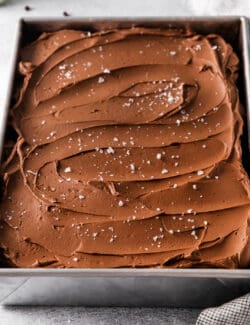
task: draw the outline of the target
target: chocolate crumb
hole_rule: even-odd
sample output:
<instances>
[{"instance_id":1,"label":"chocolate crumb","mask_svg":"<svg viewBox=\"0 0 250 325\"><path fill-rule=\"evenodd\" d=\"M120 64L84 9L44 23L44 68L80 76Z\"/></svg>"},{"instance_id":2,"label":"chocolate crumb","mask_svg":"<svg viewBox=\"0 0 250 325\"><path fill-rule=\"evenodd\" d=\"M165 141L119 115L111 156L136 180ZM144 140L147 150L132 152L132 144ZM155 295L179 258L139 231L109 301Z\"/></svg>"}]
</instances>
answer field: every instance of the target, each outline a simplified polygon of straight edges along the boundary
<instances>
[{"instance_id":1,"label":"chocolate crumb","mask_svg":"<svg viewBox=\"0 0 250 325\"><path fill-rule=\"evenodd\" d=\"M29 6L27 5L24 7L25 11L31 11L33 9Z\"/></svg>"},{"instance_id":2,"label":"chocolate crumb","mask_svg":"<svg viewBox=\"0 0 250 325\"><path fill-rule=\"evenodd\" d=\"M63 16L67 17L71 15L66 11L64 11L63 14Z\"/></svg>"}]
</instances>

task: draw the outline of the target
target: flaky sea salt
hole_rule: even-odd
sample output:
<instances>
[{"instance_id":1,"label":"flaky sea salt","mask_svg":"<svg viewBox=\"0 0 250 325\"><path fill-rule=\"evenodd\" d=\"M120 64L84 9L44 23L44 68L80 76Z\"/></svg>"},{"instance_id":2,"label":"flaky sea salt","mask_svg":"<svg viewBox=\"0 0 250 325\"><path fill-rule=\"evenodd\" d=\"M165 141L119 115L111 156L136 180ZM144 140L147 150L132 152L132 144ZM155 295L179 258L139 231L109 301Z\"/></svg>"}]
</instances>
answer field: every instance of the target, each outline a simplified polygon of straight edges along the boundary
<instances>
[{"instance_id":1,"label":"flaky sea salt","mask_svg":"<svg viewBox=\"0 0 250 325\"><path fill-rule=\"evenodd\" d=\"M115 152L113 148L112 147L108 147L106 151L108 152L106 153L112 154L116 153Z\"/></svg>"},{"instance_id":2,"label":"flaky sea salt","mask_svg":"<svg viewBox=\"0 0 250 325\"><path fill-rule=\"evenodd\" d=\"M98 82L99 84L104 83L105 79L103 77L99 77L98 80Z\"/></svg>"},{"instance_id":3,"label":"flaky sea salt","mask_svg":"<svg viewBox=\"0 0 250 325\"><path fill-rule=\"evenodd\" d=\"M194 229L191 233L191 234L197 241L198 237L196 234L196 231Z\"/></svg>"},{"instance_id":4,"label":"flaky sea salt","mask_svg":"<svg viewBox=\"0 0 250 325\"><path fill-rule=\"evenodd\" d=\"M67 71L64 75L67 79L71 79L72 77L72 72L71 71Z\"/></svg>"},{"instance_id":5,"label":"flaky sea salt","mask_svg":"<svg viewBox=\"0 0 250 325\"><path fill-rule=\"evenodd\" d=\"M130 164L130 169L133 173L135 170L135 165L134 164Z\"/></svg>"},{"instance_id":6,"label":"flaky sea salt","mask_svg":"<svg viewBox=\"0 0 250 325\"><path fill-rule=\"evenodd\" d=\"M119 207L123 207L124 205L124 203L121 199L118 203Z\"/></svg>"}]
</instances>

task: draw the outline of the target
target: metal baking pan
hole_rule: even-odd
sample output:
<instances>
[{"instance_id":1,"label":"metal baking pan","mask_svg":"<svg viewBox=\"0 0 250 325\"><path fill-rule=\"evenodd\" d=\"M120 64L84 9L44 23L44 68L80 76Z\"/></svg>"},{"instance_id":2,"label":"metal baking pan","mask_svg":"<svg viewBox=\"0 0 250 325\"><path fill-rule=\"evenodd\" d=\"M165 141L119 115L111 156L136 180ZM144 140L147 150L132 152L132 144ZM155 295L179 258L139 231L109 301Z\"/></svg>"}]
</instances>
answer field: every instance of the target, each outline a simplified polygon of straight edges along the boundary
<instances>
[{"instance_id":1,"label":"metal baking pan","mask_svg":"<svg viewBox=\"0 0 250 325\"><path fill-rule=\"evenodd\" d=\"M245 293L250 292L250 270L198 269L147 269L143 268L137 269L28 269L0 268L0 303L7 305L11 304L20 305L74 305L97 306L160 306L183 307L204 307L217 305ZM72 28L86 30L95 30L118 27L144 26L153 27L180 27L187 26L201 34L215 33L219 34L232 44L242 63L239 81L240 96L247 113L245 133L245 139L243 145L244 161L249 162L248 134L250 136L250 92L249 21L244 17L162 17L160 18L114 18L34 19L22 19L18 25L15 58L13 65L13 72L8 93L9 97L6 103L6 110L0 121L0 138L3 139L5 128L7 112L15 82L15 69L18 59L18 53L21 46L36 39L41 32L47 31L53 31L63 28Z\"/></svg>"}]
</instances>

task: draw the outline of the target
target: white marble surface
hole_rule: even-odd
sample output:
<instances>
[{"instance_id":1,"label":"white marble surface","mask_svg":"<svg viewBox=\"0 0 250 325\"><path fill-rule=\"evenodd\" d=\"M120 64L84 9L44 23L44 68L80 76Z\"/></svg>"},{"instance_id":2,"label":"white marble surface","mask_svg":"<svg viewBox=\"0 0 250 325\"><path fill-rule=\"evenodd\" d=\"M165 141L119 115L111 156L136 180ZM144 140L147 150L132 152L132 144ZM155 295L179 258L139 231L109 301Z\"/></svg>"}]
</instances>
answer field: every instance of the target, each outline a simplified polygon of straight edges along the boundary
<instances>
[{"instance_id":1,"label":"white marble surface","mask_svg":"<svg viewBox=\"0 0 250 325\"><path fill-rule=\"evenodd\" d=\"M29 16L38 17L46 16L55 17L62 16L63 11L67 11L71 16L169 16L192 15L241 15L250 16L250 1L245 0L128 0L124 1L114 0L73 0L69 1L55 0L8 0L6 4L0 7L0 121L5 103L11 68L15 38L15 33L17 22L20 17L25 17ZM72 308L66 307L0 307L0 325L27 325L34 324L38 325L69 324L158 324L173 324L182 325L186 324L190 325L195 323L199 310L178 309L156 308L152 309L148 308L92 308L76 307ZM29 5L32 10L28 12L24 10L25 5Z\"/></svg>"},{"instance_id":2,"label":"white marble surface","mask_svg":"<svg viewBox=\"0 0 250 325\"><path fill-rule=\"evenodd\" d=\"M66 324L75 325L133 325L169 325L190 325L194 324L199 314L200 310L196 309L195 310L185 309L151 308L95 308L73 307L16 307L2 307L0 310L0 325L62 325Z\"/></svg>"}]
</instances>

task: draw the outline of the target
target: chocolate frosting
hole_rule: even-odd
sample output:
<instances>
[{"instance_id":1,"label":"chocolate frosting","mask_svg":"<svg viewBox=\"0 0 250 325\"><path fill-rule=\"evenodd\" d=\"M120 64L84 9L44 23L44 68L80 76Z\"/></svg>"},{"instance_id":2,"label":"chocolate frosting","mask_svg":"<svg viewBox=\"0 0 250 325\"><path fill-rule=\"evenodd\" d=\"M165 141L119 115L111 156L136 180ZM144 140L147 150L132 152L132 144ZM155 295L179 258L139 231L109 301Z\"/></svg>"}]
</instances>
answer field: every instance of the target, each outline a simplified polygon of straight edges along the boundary
<instances>
[{"instance_id":1,"label":"chocolate frosting","mask_svg":"<svg viewBox=\"0 0 250 325\"><path fill-rule=\"evenodd\" d=\"M187 31L133 28L92 33L72 30L62 30L54 33L44 34L36 41L22 50L19 69L24 78L19 98L11 113L14 126L18 134L18 139L8 159L2 166L4 181L4 198L1 205L0 247L11 265L18 267L198 267L222 267L226 268L245 267L249 262L247 226L249 214L249 179L241 164L241 150L239 138L242 132L242 123L238 93L235 83L237 77L238 59L230 46L218 35L200 36Z\"/></svg>"}]
</instances>

